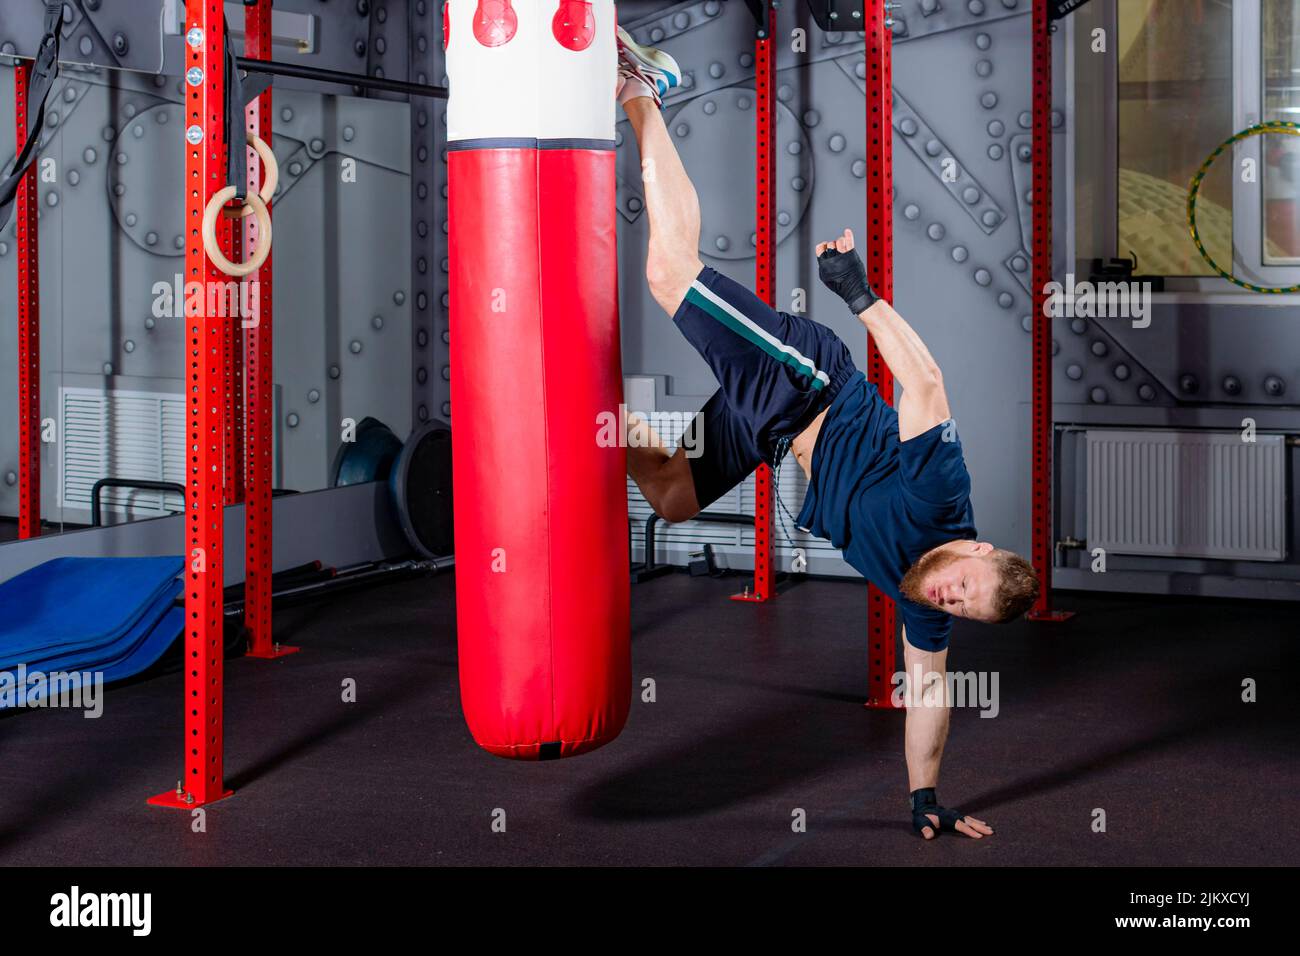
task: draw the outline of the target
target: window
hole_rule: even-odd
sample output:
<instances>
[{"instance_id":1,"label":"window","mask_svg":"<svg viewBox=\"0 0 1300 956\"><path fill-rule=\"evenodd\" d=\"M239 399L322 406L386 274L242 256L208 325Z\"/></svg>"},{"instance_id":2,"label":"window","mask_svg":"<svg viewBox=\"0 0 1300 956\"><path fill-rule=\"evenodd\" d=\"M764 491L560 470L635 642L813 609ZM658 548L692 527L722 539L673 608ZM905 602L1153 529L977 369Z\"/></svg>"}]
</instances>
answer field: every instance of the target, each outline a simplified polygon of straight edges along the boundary
<instances>
[{"instance_id":1,"label":"window","mask_svg":"<svg viewBox=\"0 0 1300 956\"><path fill-rule=\"evenodd\" d=\"M1142 273L1176 276L1215 274L1196 249L1186 224L1186 199L1191 178L1213 149L1233 132L1233 63L1231 3L1163 2L1156 0L1119 0L1114 59L1117 72L1117 132L1118 256L1136 255ZM1221 263L1231 262L1232 194L1230 169L1212 168L1198 198L1198 224L1208 251Z\"/></svg>"},{"instance_id":2,"label":"window","mask_svg":"<svg viewBox=\"0 0 1300 956\"><path fill-rule=\"evenodd\" d=\"M1261 174L1263 179L1263 257L1265 265L1300 265L1300 137L1269 135L1263 143ZM1300 17L1300 0L1263 0L1262 11L1263 121L1282 121L1300 123L1300 37L1295 30Z\"/></svg>"},{"instance_id":3,"label":"window","mask_svg":"<svg viewBox=\"0 0 1300 956\"><path fill-rule=\"evenodd\" d=\"M1220 143L1249 126L1274 119L1300 123L1300 0L1097 0L1069 17L1071 79L1075 109L1073 136L1073 242L1079 272L1094 258L1136 257L1138 273L1166 276L1170 290L1237 291L1217 275L1196 249L1187 228L1186 201L1192 177ZM1270 287L1300 285L1300 137L1269 133L1244 140L1217 158L1198 191L1197 220L1202 240L1213 259L1243 280ZM1106 54L1094 53L1097 30L1105 32Z\"/></svg>"}]
</instances>

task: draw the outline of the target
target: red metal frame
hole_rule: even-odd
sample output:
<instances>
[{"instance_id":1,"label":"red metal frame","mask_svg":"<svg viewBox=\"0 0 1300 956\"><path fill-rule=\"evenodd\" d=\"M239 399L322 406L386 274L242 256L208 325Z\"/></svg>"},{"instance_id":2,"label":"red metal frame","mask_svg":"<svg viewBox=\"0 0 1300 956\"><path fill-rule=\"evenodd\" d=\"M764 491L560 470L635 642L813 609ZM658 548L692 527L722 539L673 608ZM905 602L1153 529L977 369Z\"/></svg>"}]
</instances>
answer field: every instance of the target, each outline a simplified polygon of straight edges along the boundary
<instances>
[{"instance_id":1,"label":"red metal frame","mask_svg":"<svg viewBox=\"0 0 1300 956\"><path fill-rule=\"evenodd\" d=\"M242 322L248 318L243 311L245 283L257 280L254 276L240 281L239 295L235 302L234 312L224 326L223 341L227 356L224 397L224 484L223 501L227 506L244 502L246 489L245 458L245 406L244 341L241 333ZM247 218L231 222L228 256L232 262L244 261L251 246L249 236L256 231L247 227ZM246 159L246 189L255 190L256 160ZM250 28L255 8L245 8L245 33Z\"/></svg>"},{"instance_id":2,"label":"red metal frame","mask_svg":"<svg viewBox=\"0 0 1300 956\"><path fill-rule=\"evenodd\" d=\"M1028 616L1030 620L1061 621L1073 613L1051 609L1051 584L1054 559L1053 526L1053 452L1054 436L1052 394L1052 322L1045 309L1053 262L1052 223L1052 139L1051 116L1052 78L1052 36L1047 0L1034 0L1032 23L1032 279L1033 294L1032 363L1031 561L1040 579L1040 593Z\"/></svg>"},{"instance_id":3,"label":"red metal frame","mask_svg":"<svg viewBox=\"0 0 1300 956\"><path fill-rule=\"evenodd\" d=\"M775 9L769 9L767 25L755 41L756 141L756 212L755 219L756 251L756 295L769 305L775 306L775 234L774 229L775 107L774 89L775 71ZM775 596L773 565L773 521L774 493L772 468L765 462L755 470L754 572L752 589L731 597L736 601L765 602Z\"/></svg>"},{"instance_id":4,"label":"red metal frame","mask_svg":"<svg viewBox=\"0 0 1300 956\"><path fill-rule=\"evenodd\" d=\"M223 327L223 346L227 355L224 374L223 483L223 501L226 506L243 502L245 490L243 426L244 422L243 342L240 329L243 318L242 305L245 280L241 280L233 310ZM233 262L242 262L247 255L246 230L243 226L244 219L230 223L226 255ZM246 180L253 177L253 165L248 163ZM245 8L246 29L251 9ZM229 302L229 297L223 297L222 302Z\"/></svg>"},{"instance_id":5,"label":"red metal frame","mask_svg":"<svg viewBox=\"0 0 1300 956\"><path fill-rule=\"evenodd\" d=\"M893 276L892 44L892 32L887 22L887 13L879 0L866 0L864 12L866 27L866 132L867 205L866 268L870 283L880 297L892 303L894 297ZM893 709L892 681L896 668L896 633L894 601L870 583L867 596L869 657L868 662L868 708ZM893 403L894 378L874 342L868 337L867 376L885 400Z\"/></svg>"},{"instance_id":6,"label":"red metal frame","mask_svg":"<svg viewBox=\"0 0 1300 956\"><path fill-rule=\"evenodd\" d=\"M223 500L226 505L234 505L244 501L245 489L244 461L242 453L244 446L243 432L244 408L243 342L238 324L238 314L227 321L223 333L223 342L227 354L224 391L224 485ZM243 261L245 246L241 229L236 225L232 230L229 259L234 262Z\"/></svg>"},{"instance_id":7,"label":"red metal frame","mask_svg":"<svg viewBox=\"0 0 1300 956\"><path fill-rule=\"evenodd\" d=\"M223 444L223 501L225 505L234 505L242 501L244 495L243 450L243 351L239 325L241 317L237 298L233 315L227 315L222 330L223 345L226 355L223 377L224 413ZM226 253L233 263L242 261L245 254L244 233L237 223L230 228Z\"/></svg>"},{"instance_id":8,"label":"red metal frame","mask_svg":"<svg viewBox=\"0 0 1300 956\"><path fill-rule=\"evenodd\" d=\"M202 315L186 315L185 385L187 420L185 476L187 485L184 660L185 738L184 776L176 788L150 798L150 804L184 808L201 806L230 795L223 778L223 575L224 553L223 519L224 391L229 352L224 349L224 329L232 320L207 314L205 294ZM200 227L206 204L225 182L224 101L224 9L220 2L186 4L186 33L202 31L198 46L185 45L185 68L203 70L201 86L185 85L186 130L202 132L201 142L185 144L186 283L224 283L227 278L212 265L204 250ZM224 246L229 241L229 221L221 217L218 228Z\"/></svg>"},{"instance_id":9,"label":"red metal frame","mask_svg":"<svg viewBox=\"0 0 1300 956\"><path fill-rule=\"evenodd\" d=\"M19 466L18 470L19 518L19 539L38 537L41 530L40 316L37 172L39 161L30 166L17 191L15 210L17 257L17 327ZM22 61L15 69L16 155L20 154L27 141L30 82L34 64Z\"/></svg>"},{"instance_id":10,"label":"red metal frame","mask_svg":"<svg viewBox=\"0 0 1300 956\"><path fill-rule=\"evenodd\" d=\"M253 306L246 316L251 327L243 329L243 349L240 353L243 372L243 498L245 506L245 621L249 657L269 659L297 652L299 648L274 644L272 632L271 597L272 593L273 375L273 253L249 282L256 282L257 295L248 297ZM263 0L254 7L245 7L245 56L272 60L272 0ZM270 86L246 108L248 132L273 145L273 92ZM266 172L255 153L250 152L248 171L248 192L260 192ZM258 241L256 218L251 216L243 220L242 246L251 251Z\"/></svg>"}]
</instances>

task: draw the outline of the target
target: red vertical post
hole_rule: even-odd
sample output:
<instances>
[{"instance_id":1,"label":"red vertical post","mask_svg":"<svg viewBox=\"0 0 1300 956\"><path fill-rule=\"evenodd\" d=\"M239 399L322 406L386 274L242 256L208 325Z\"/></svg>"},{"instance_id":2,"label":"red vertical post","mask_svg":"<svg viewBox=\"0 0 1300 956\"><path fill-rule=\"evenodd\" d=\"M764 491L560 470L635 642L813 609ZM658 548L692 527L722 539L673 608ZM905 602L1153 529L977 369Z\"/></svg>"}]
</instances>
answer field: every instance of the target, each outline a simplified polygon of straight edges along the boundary
<instances>
[{"instance_id":1,"label":"red vertical post","mask_svg":"<svg viewBox=\"0 0 1300 956\"><path fill-rule=\"evenodd\" d=\"M241 330L249 318L244 312L248 283L257 281L255 275L242 279L227 278L228 283L238 283L238 293L223 329L223 344L227 355L224 379L223 473L224 477L223 500L227 506L244 502L246 481L245 434L245 340ZM249 237L257 231L255 225L250 229L247 224L252 217L230 220L223 211L223 239L229 238L224 252L232 262L244 262L250 251ZM255 15L252 8L245 7L245 55L252 56L248 33ZM255 192L256 160L246 159L246 188ZM230 297L223 297L222 302L230 302Z\"/></svg>"},{"instance_id":2,"label":"red vertical post","mask_svg":"<svg viewBox=\"0 0 1300 956\"><path fill-rule=\"evenodd\" d=\"M756 203L755 226L756 263L756 295L770 306L775 306L775 242L774 219L775 119L774 81L775 77L775 9L768 8L766 24L759 29L755 44L756 133ZM755 471L754 577L752 590L732 597L737 600L763 602L775 597L773 565L773 518L774 496L772 468L764 462Z\"/></svg>"},{"instance_id":3,"label":"red vertical post","mask_svg":"<svg viewBox=\"0 0 1300 956\"><path fill-rule=\"evenodd\" d=\"M222 340L225 357L223 364L223 503L227 505L237 504L242 500L244 480L243 472L242 417L243 398L242 389L243 342L240 333L241 312L236 299L236 307L231 314L223 312ZM237 221L234 226L224 222L223 243L227 257L234 262L241 261L245 254L242 230ZM229 302L229 297L223 297L222 301ZM228 278L227 282L241 281Z\"/></svg>"},{"instance_id":4,"label":"red vertical post","mask_svg":"<svg viewBox=\"0 0 1300 956\"><path fill-rule=\"evenodd\" d=\"M15 225L17 252L17 330L18 392L17 401L19 448L18 493L19 539L38 537L41 529L40 445L40 321L37 174L39 161L30 166L18 187L15 209ZM16 157L27 143L29 94L33 63L25 61L18 64L15 70Z\"/></svg>"},{"instance_id":5,"label":"red vertical post","mask_svg":"<svg viewBox=\"0 0 1300 956\"><path fill-rule=\"evenodd\" d=\"M221 302L229 304L233 298L233 308L226 309L222 333L223 345L226 355L223 379L223 501L225 505L236 505L243 500L245 483L243 447L243 341L240 324L245 320L242 295L232 296L221 296ZM224 252L232 262L241 262L246 258L248 251L245 243L246 231L242 226L242 220L228 221L223 212L223 232ZM227 284L239 283L238 293L243 293L245 280L227 278ZM248 168L251 178L251 164Z\"/></svg>"},{"instance_id":6,"label":"red vertical post","mask_svg":"<svg viewBox=\"0 0 1300 956\"><path fill-rule=\"evenodd\" d=\"M243 413L245 533L245 590L244 623L248 640L248 656L259 658L273 658L295 652L299 648L275 645L272 635L272 542L273 426L273 274L272 253L257 273L244 280L250 285L243 337ZM245 8L245 56L272 60L272 0L262 0L255 6ZM273 146L273 92L270 86L246 108L248 133ZM250 193L259 192L267 173L256 153L250 151L247 187ZM243 247L251 252L259 241L255 216L243 219Z\"/></svg>"},{"instance_id":7,"label":"red vertical post","mask_svg":"<svg viewBox=\"0 0 1300 956\"><path fill-rule=\"evenodd\" d=\"M1053 263L1052 216L1053 191L1051 106L1052 92L1052 35L1047 0L1034 0L1032 19L1032 290L1034 307L1032 329L1032 394L1031 561L1040 579L1040 593L1028 616L1032 620L1060 621L1073 615L1069 612L1051 610L1051 580L1054 557L1053 536L1053 452L1054 436L1052 394L1052 326L1046 307Z\"/></svg>"},{"instance_id":8,"label":"red vertical post","mask_svg":"<svg viewBox=\"0 0 1300 956\"><path fill-rule=\"evenodd\" d=\"M224 379L224 483L223 502L228 505L238 504L244 497L243 417L244 401L244 344L240 331L241 313L237 308L235 314L227 317L223 332L224 345L227 355ZM226 255L234 262L240 262L246 255L243 231L237 223L231 230L231 240Z\"/></svg>"},{"instance_id":9,"label":"red vertical post","mask_svg":"<svg viewBox=\"0 0 1300 956\"><path fill-rule=\"evenodd\" d=\"M880 0L865 2L867 231L865 239L867 276L875 292L886 301L894 302L893 276L892 31L887 12ZM896 634L894 601L870 583L867 596L868 628L868 708L892 709L892 679L896 669ZM867 339L867 379L875 385L884 400L893 404L894 379L873 340Z\"/></svg>"},{"instance_id":10,"label":"red vertical post","mask_svg":"<svg viewBox=\"0 0 1300 956\"><path fill-rule=\"evenodd\" d=\"M229 796L223 780L223 496L225 381L228 362L224 332L232 319L211 313L207 290L228 279L208 260L200 231L204 211L212 196L225 185L224 96L224 28L222 3L208 2L186 4L185 64L185 281L205 287L195 314L185 315L186 451L184 697L184 775L177 787L149 799L151 804L189 809ZM229 242L228 220L218 217L218 239Z\"/></svg>"}]
</instances>

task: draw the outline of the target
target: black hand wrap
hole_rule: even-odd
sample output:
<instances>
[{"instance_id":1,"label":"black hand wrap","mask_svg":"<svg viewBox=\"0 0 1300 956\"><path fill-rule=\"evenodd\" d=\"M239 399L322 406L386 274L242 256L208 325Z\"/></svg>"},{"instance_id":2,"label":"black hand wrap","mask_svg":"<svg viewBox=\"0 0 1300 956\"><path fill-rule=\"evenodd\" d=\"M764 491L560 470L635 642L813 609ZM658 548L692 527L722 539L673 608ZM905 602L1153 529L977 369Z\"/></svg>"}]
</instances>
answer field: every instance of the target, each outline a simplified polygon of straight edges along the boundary
<instances>
[{"instance_id":1,"label":"black hand wrap","mask_svg":"<svg viewBox=\"0 0 1300 956\"><path fill-rule=\"evenodd\" d=\"M921 788L911 793L912 824L916 833L924 836L923 829L928 827L935 831L936 837L940 831L955 831L956 823L966 816L958 811L938 806L935 788ZM937 828L928 815L934 815L939 821Z\"/></svg>"},{"instance_id":2,"label":"black hand wrap","mask_svg":"<svg viewBox=\"0 0 1300 956\"><path fill-rule=\"evenodd\" d=\"M868 281L863 263L855 250L842 254L831 245L818 258L819 277L826 286L846 303L855 317L879 300Z\"/></svg>"}]
</instances>

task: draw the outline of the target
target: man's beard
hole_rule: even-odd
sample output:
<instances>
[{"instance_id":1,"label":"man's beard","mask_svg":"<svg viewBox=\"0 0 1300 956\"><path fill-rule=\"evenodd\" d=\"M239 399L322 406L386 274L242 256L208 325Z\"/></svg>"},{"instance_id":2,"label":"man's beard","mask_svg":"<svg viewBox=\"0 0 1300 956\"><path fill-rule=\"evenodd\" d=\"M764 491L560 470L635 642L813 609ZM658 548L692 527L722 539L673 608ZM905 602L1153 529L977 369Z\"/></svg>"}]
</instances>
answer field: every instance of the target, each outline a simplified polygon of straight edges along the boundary
<instances>
[{"instance_id":1,"label":"man's beard","mask_svg":"<svg viewBox=\"0 0 1300 956\"><path fill-rule=\"evenodd\" d=\"M926 593L924 582L928 576L947 567L957 560L959 556L948 549L939 548L922 555L906 572L899 585L900 593L910 601L927 606L936 607Z\"/></svg>"}]
</instances>

